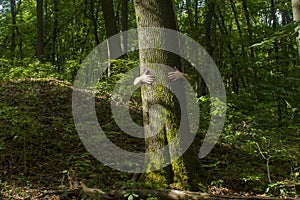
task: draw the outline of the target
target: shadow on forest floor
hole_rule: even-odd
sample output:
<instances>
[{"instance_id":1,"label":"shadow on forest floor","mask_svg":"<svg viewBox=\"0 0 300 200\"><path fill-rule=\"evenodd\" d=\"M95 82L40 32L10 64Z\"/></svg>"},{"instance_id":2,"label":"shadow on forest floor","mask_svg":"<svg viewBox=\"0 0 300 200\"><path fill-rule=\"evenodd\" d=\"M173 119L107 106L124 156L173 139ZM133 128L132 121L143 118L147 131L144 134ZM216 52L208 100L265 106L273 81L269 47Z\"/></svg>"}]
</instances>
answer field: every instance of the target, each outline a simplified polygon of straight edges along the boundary
<instances>
[{"instance_id":1,"label":"shadow on forest floor","mask_svg":"<svg viewBox=\"0 0 300 200\"><path fill-rule=\"evenodd\" d=\"M87 186L100 188L105 191L116 189L123 189L143 187L141 184L131 181L133 174L122 173L105 166L92 157L86 150L76 132L72 116L72 86L53 79L38 79L36 80L24 80L0 83L0 169L1 173L0 182L0 197L16 199L32 198L40 195L45 191L69 188L76 180L84 182ZM246 147L226 144L220 142L209 155L202 162L207 172L206 176L210 193L217 194L254 195L263 193L268 186L266 162L258 153L254 154L249 152ZM100 111L98 117L100 123L104 125L110 139L122 148L143 150L143 141L123 135L112 121L109 101L102 96L96 99L96 109ZM291 164L279 159L273 159L270 165L273 179L285 181L290 174ZM280 195L281 190L274 187L273 195ZM131 114L139 116L140 110L133 110ZM287 181L282 185L289 185Z\"/></svg>"}]
</instances>

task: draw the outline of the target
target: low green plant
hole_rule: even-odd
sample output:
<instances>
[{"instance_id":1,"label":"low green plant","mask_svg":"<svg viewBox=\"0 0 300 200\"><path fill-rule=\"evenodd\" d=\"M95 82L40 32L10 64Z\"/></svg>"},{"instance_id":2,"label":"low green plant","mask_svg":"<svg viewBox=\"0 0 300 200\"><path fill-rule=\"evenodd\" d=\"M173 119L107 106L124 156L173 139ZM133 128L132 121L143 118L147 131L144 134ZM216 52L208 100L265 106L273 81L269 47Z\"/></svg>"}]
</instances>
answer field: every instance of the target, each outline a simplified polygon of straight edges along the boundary
<instances>
[{"instance_id":1,"label":"low green plant","mask_svg":"<svg viewBox=\"0 0 300 200\"><path fill-rule=\"evenodd\" d=\"M130 192L125 192L127 193L123 196L129 200L134 200L134 199L139 197L139 195L133 192L129 191Z\"/></svg>"}]
</instances>

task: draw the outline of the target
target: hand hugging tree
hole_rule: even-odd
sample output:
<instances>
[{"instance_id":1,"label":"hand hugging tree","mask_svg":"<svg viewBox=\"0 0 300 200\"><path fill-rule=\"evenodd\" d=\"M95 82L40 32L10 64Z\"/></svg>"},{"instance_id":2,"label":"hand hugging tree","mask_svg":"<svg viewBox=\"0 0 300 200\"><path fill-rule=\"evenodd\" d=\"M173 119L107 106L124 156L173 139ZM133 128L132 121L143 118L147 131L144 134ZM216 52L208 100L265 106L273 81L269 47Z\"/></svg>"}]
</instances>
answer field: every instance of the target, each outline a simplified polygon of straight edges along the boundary
<instances>
[{"instance_id":1,"label":"hand hugging tree","mask_svg":"<svg viewBox=\"0 0 300 200\"><path fill-rule=\"evenodd\" d=\"M165 28L178 31L174 6L172 0L134 0L134 3L138 28L145 28L147 29L138 29L140 68L141 75L135 79L134 84L142 84L142 92L143 118L146 151L150 156L147 161L148 165L146 167L150 172L146 174L146 181L162 187L171 185L181 189L188 189L199 190L199 186L202 187L202 183L198 178L204 174L196 168L201 166L198 161L197 153L193 154L190 148L179 158L166 167L161 170L162 162L171 161L174 157L174 152L169 149L167 156L157 150L162 149L172 141L176 141L172 150L182 148L179 136L177 133L179 126L187 135L190 131L187 121L187 113L184 88L183 83L179 80L188 76L182 72L181 59L178 55L162 49L167 45L172 46L173 49L180 49L178 38L170 40L166 32L158 28ZM172 88L177 90L176 96L172 92ZM156 48L148 48L150 43ZM176 68L171 68L163 66L176 66ZM154 171L152 169L161 169ZM151 27L151 29L146 28Z\"/></svg>"}]
</instances>

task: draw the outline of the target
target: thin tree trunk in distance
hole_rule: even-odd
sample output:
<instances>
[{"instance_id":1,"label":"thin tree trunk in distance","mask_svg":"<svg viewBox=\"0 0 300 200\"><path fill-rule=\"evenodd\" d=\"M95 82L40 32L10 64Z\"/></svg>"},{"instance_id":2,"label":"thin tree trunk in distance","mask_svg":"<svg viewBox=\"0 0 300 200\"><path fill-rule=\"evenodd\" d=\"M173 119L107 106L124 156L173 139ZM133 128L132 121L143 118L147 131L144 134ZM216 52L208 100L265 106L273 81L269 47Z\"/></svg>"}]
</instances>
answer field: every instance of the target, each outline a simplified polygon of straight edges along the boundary
<instances>
[{"instance_id":1,"label":"thin tree trunk in distance","mask_svg":"<svg viewBox=\"0 0 300 200\"><path fill-rule=\"evenodd\" d=\"M199 4L198 0L196 0L195 3L194 7L195 11L194 22L194 27L198 26L198 25L199 17L198 19L199 15L198 17L199 13L198 15L199 11Z\"/></svg>"},{"instance_id":2,"label":"thin tree trunk in distance","mask_svg":"<svg viewBox=\"0 0 300 200\"><path fill-rule=\"evenodd\" d=\"M53 32L52 45L52 65L55 65L57 60L56 45L57 36L58 28L58 0L53 0L53 4L54 18Z\"/></svg>"},{"instance_id":3,"label":"thin tree trunk in distance","mask_svg":"<svg viewBox=\"0 0 300 200\"><path fill-rule=\"evenodd\" d=\"M249 10L248 12L247 0L242 0L243 9L246 21L248 31L249 39L250 44L251 44L253 36L252 26L251 24ZM249 49L251 50L251 57L254 57L254 52L253 48Z\"/></svg>"},{"instance_id":4,"label":"thin tree trunk in distance","mask_svg":"<svg viewBox=\"0 0 300 200\"><path fill-rule=\"evenodd\" d=\"M235 4L234 0L230 0L230 4L235 17L235 20L241 41L242 55L244 60L245 59L246 61L247 57L245 51L244 39L242 30L241 29L239 20L238 15ZM244 69L246 74L249 74L250 73L248 67L245 67ZM248 84L249 80L248 76L244 77L246 78L246 81ZM245 83L245 81L242 81L243 85L246 86ZM243 79L243 77L239 77L242 79Z\"/></svg>"},{"instance_id":5,"label":"thin tree trunk in distance","mask_svg":"<svg viewBox=\"0 0 300 200\"><path fill-rule=\"evenodd\" d=\"M39 0L35 1L37 2L37 58L40 60L42 60L43 52L43 39L44 35L43 24L43 0Z\"/></svg>"},{"instance_id":6,"label":"thin tree trunk in distance","mask_svg":"<svg viewBox=\"0 0 300 200\"><path fill-rule=\"evenodd\" d=\"M94 0L90 0L91 19L93 26L93 30L95 42L96 46L97 45L100 43L98 35L98 25L97 21L98 17L98 5L95 11Z\"/></svg>"},{"instance_id":7,"label":"thin tree trunk in distance","mask_svg":"<svg viewBox=\"0 0 300 200\"><path fill-rule=\"evenodd\" d=\"M211 35L212 37L211 29L212 31L212 22L215 10L215 7L216 5L214 0L207 0L206 3L208 3L208 9L207 13L205 17L205 42L206 50L212 57L213 53L214 49L213 50ZM204 96L207 94L206 89L206 85L203 79L201 79L200 91L200 95L203 96Z\"/></svg>"},{"instance_id":8,"label":"thin tree trunk in distance","mask_svg":"<svg viewBox=\"0 0 300 200\"><path fill-rule=\"evenodd\" d=\"M241 39L241 40L243 43L243 35L240 25L240 24L237 11L236 10L235 2L232 0L230 0L230 4L233 12L234 14L235 20L239 34L239 35ZM242 43L242 54L244 58L245 56L245 51L244 44Z\"/></svg>"},{"instance_id":9,"label":"thin tree trunk in distance","mask_svg":"<svg viewBox=\"0 0 300 200\"><path fill-rule=\"evenodd\" d=\"M107 37L108 38L117 34L118 34L118 30L117 28L115 14L114 16L113 0L102 0L101 2L103 15L105 23L105 26ZM115 54L116 55L120 55L121 49L121 45L120 38L116 38L112 41L114 42L108 42L108 57L111 58L116 58ZM108 62L108 76L110 76L111 66L110 62L109 64Z\"/></svg>"},{"instance_id":10,"label":"thin tree trunk in distance","mask_svg":"<svg viewBox=\"0 0 300 200\"><path fill-rule=\"evenodd\" d=\"M128 37L126 33L123 32L126 32L128 29L128 0L122 0L122 4L121 19L121 25L122 29L121 27L122 33L122 50L123 52L127 52L128 47L126 46L128 46L127 41L127 37Z\"/></svg>"},{"instance_id":11,"label":"thin tree trunk in distance","mask_svg":"<svg viewBox=\"0 0 300 200\"><path fill-rule=\"evenodd\" d=\"M297 23L296 30L297 34L296 39L298 47L298 55L300 59L300 24L299 26L300 20L300 0L292 0L293 17L293 20Z\"/></svg>"},{"instance_id":12,"label":"thin tree trunk in distance","mask_svg":"<svg viewBox=\"0 0 300 200\"><path fill-rule=\"evenodd\" d=\"M10 46L11 58L12 62L15 58L15 54L16 42L15 43L16 39L15 27L16 25L16 4L15 0L10 0L11 13L12 17L11 35L11 44Z\"/></svg>"},{"instance_id":13,"label":"thin tree trunk in distance","mask_svg":"<svg viewBox=\"0 0 300 200\"><path fill-rule=\"evenodd\" d=\"M106 33L108 38L114 35L118 34L118 31L116 23L115 14L114 16L113 1L111 0L102 0L101 2L102 6L103 16L104 17Z\"/></svg>"},{"instance_id":14,"label":"thin tree trunk in distance","mask_svg":"<svg viewBox=\"0 0 300 200\"><path fill-rule=\"evenodd\" d=\"M16 0L10 0L10 4L12 20L11 33L11 44L10 48L11 54L11 59L12 63L15 58L16 42L16 36L18 36L19 42L18 47L19 45L19 57L21 61L23 58L23 49L22 51L23 45L23 41L21 35L21 34L17 25L17 15L19 12L22 1L18 1L18 4L16 4Z\"/></svg>"},{"instance_id":15,"label":"thin tree trunk in distance","mask_svg":"<svg viewBox=\"0 0 300 200\"><path fill-rule=\"evenodd\" d=\"M277 26L277 19L276 14L275 1L273 0L271 0L271 8L272 24L272 28L274 32L275 33ZM278 55L279 51L278 43L277 39L275 39L274 44L275 55L276 63L278 63L278 59L279 59ZM279 70L279 68L276 69Z\"/></svg>"},{"instance_id":16,"label":"thin tree trunk in distance","mask_svg":"<svg viewBox=\"0 0 300 200\"><path fill-rule=\"evenodd\" d=\"M232 44L227 42L227 44L230 56L233 58L232 61L232 66L231 81L232 89L235 94L238 94L239 92L239 73L240 75L237 62L234 58L236 57L232 47L231 45ZM218 6L218 9L217 9L220 16L221 20L217 21L219 22L219 25L222 35L229 36L229 33L224 22L225 20L224 15L223 17L222 12L220 8Z\"/></svg>"},{"instance_id":17,"label":"thin tree trunk in distance","mask_svg":"<svg viewBox=\"0 0 300 200\"><path fill-rule=\"evenodd\" d=\"M242 0L242 5L244 14L246 21L248 33L248 45L251 46L253 42L253 34L252 27L250 19L250 16L247 4L247 0ZM254 48L252 47L250 47L250 57L252 61L255 55ZM255 68L253 68L254 75L254 79L256 80L257 74L257 69Z\"/></svg>"}]
</instances>

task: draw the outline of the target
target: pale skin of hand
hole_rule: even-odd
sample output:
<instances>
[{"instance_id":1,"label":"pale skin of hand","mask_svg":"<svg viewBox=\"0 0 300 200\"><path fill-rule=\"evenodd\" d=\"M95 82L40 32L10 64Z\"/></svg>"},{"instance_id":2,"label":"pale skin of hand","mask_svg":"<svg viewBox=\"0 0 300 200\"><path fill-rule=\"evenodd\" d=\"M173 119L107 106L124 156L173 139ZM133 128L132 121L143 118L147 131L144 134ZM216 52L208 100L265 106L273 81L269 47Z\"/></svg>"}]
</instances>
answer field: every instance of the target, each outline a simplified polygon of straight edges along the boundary
<instances>
[{"instance_id":1,"label":"pale skin of hand","mask_svg":"<svg viewBox=\"0 0 300 200\"><path fill-rule=\"evenodd\" d=\"M153 75L147 73L149 73L149 70L146 70L141 76L137 77L134 81L134 85L143 84L152 84L150 83L154 82L155 78Z\"/></svg>"},{"instance_id":2,"label":"pale skin of hand","mask_svg":"<svg viewBox=\"0 0 300 200\"><path fill-rule=\"evenodd\" d=\"M184 78L189 79L188 75L179 71L176 67L174 67L175 71L171 72L168 73L168 77L169 79L174 81L179 80Z\"/></svg>"},{"instance_id":3,"label":"pale skin of hand","mask_svg":"<svg viewBox=\"0 0 300 200\"><path fill-rule=\"evenodd\" d=\"M141 76L137 77L134 81L134 85L143 84L150 84L154 82L155 81L155 77L153 75L149 74L148 75L149 71L150 70L146 70ZM181 72L175 67L174 66L175 71L171 72L168 73L168 78L173 81L179 80L185 78L189 78L187 74Z\"/></svg>"}]
</instances>

